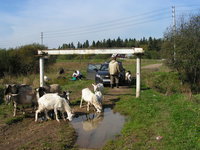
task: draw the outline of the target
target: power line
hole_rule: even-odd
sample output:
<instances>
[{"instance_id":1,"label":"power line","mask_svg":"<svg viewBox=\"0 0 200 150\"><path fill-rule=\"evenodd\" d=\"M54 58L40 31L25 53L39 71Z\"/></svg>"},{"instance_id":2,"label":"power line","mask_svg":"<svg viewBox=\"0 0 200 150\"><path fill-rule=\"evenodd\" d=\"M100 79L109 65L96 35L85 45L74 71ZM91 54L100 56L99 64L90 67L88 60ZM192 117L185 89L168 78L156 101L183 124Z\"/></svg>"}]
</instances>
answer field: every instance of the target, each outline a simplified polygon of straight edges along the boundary
<instances>
[{"instance_id":1,"label":"power line","mask_svg":"<svg viewBox=\"0 0 200 150\"><path fill-rule=\"evenodd\" d=\"M153 13L154 15L158 15L163 14L168 12L166 11L170 11L165 9L167 8L164 9L161 9L148 12L140 14L141 15L129 16L131 17L122 18L118 19L105 22L101 23L95 24L84 26L80 26L75 28L75 27L59 30L53 31L45 31L44 34L46 35L55 34L59 34L64 32L68 32L74 30L84 30L90 28L97 28L103 26L107 26L108 24L108 26L113 24L117 24L123 22L128 22L134 20L136 20L136 18L138 18L137 21L138 20L141 19L137 17L139 17L146 16L145 18L152 17Z\"/></svg>"},{"instance_id":2,"label":"power line","mask_svg":"<svg viewBox=\"0 0 200 150\"><path fill-rule=\"evenodd\" d=\"M133 18L133 19L120 22L107 24L99 26L87 27L86 27L83 29L77 28L73 30L64 31L62 32L49 34L45 34L45 36L50 36L54 35L52 36L56 35L67 34L77 33L88 30L93 30L105 28L110 27L114 27L120 25L132 24L135 23L143 21L149 20L149 18L153 18L162 17L158 15L153 15L143 18L137 19ZM162 13L164 14L160 14L164 17L167 15L168 15L170 14Z\"/></svg>"},{"instance_id":3,"label":"power line","mask_svg":"<svg viewBox=\"0 0 200 150\"><path fill-rule=\"evenodd\" d=\"M75 36L79 36L85 34L83 35L89 34L96 33L104 31L112 30L116 30L117 29L126 27L126 28L130 27L128 28L132 27L131 28L135 25L138 25L148 23L162 20L166 19L170 19L171 17L172 16L168 16L166 17L165 17L153 19L148 20L136 23L134 23L123 25L122 24L115 27L109 26L111 27L103 28L104 29L91 30L91 31L89 30L76 33L76 32L70 34L58 36L49 36L45 37L46 39L53 38L68 37Z\"/></svg>"},{"instance_id":4,"label":"power line","mask_svg":"<svg viewBox=\"0 0 200 150\"><path fill-rule=\"evenodd\" d=\"M66 35L77 34L88 31L99 30L110 28L114 28L118 26L126 27L128 24L128 26L131 25L135 25L140 24L145 21L146 24L146 21L150 20L151 22L152 18L154 20L158 18L159 19L165 18L167 16L168 18L169 14L162 14L162 16L156 15L152 15L148 17L142 18L136 20L136 19L129 20L125 22L120 22L107 25L96 27L86 28L83 30L84 29L79 29L79 28L76 30L64 31L60 33L51 34L47 34L43 35L46 37L44 38L54 36L59 35L57 36L65 34Z\"/></svg>"}]
</instances>

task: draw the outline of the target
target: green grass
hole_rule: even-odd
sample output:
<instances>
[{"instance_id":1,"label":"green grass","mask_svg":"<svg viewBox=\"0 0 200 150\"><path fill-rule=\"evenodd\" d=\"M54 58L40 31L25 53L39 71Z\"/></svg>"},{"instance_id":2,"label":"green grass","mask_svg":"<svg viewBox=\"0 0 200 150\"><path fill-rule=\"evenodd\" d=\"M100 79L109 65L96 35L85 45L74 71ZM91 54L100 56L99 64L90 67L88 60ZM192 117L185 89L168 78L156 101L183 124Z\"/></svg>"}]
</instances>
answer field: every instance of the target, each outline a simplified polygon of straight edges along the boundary
<instances>
[{"instance_id":1,"label":"green grass","mask_svg":"<svg viewBox=\"0 0 200 150\"><path fill-rule=\"evenodd\" d=\"M123 114L127 116L127 121L124 126L122 130L122 135L117 137L117 139L108 143L104 148L109 150L112 149L132 149L134 150L143 149L178 150L189 150L193 149L195 150L200 149L200 112L199 114L200 107L196 103L187 100L184 96L180 94L176 94L169 96L164 96L152 90L146 90L142 91L141 98L137 99L132 96L121 96L121 101L118 102L115 109ZM164 137L160 140L156 140L157 135Z\"/></svg>"},{"instance_id":2,"label":"green grass","mask_svg":"<svg viewBox=\"0 0 200 150\"><path fill-rule=\"evenodd\" d=\"M13 112L14 106L13 108L12 104L7 105L3 103L3 104L0 105L0 118L1 122L0 123L4 123L10 125L14 123L16 123L21 121L27 116L25 115L19 115L18 113L16 117L13 117Z\"/></svg>"},{"instance_id":3,"label":"green grass","mask_svg":"<svg viewBox=\"0 0 200 150\"><path fill-rule=\"evenodd\" d=\"M141 91L141 98L137 99L131 95L123 95L119 96L120 101L117 102L115 106L115 110L120 112L126 116L126 122L122 130L121 135L116 136L116 140L109 141L104 148L109 150L122 149L144 150L148 149L165 150L195 150L200 149L200 109L199 105L200 101L200 95L194 96L194 100L189 101L184 95L176 93L169 96L165 96L155 91L154 89L142 88L143 89L149 89ZM80 98L82 88L91 87L91 83L95 82L90 80L72 81L70 79L73 69L80 69L83 74L86 75L86 67L89 62L96 63L105 61L103 60L93 60L89 61L83 60L76 60L73 67L70 59L63 62L63 60L51 67L48 74L52 76L52 83L59 83L63 90L72 90L72 97L76 97L72 102L73 105L78 105ZM169 87L169 86L174 87L174 83L176 86L176 75L174 74L161 73L157 73L147 74L144 76L148 81L159 80L159 83L153 85L159 86L161 92ZM24 118L18 117L13 119L12 115L13 107L9 105L0 104L0 117L2 123L12 124ZM64 147L72 148L74 139L70 140L72 144L66 145L64 144L70 142L65 140L65 136L74 138L74 133L67 129L64 126L59 129L59 138L60 142L57 143L61 149ZM130 70L134 77L135 71L135 59L130 59L128 60L122 60L126 70ZM56 79L56 75L57 71L60 66L63 66L68 69L65 75L68 79ZM28 81L28 77L20 77L20 83L24 80L31 84L39 85L39 79L35 79L33 75ZM51 147L56 143L51 143L51 140L45 139L40 139L44 141L42 147L47 149ZM142 66L158 63L162 62L159 60L142 60ZM30 148L31 143L27 143L27 145L22 145L22 149ZM156 140L156 136L162 136L162 140ZM136 92L134 88L132 92ZM153 74L156 76L150 76ZM166 81L165 83L160 81ZM148 84L147 87L151 87Z\"/></svg>"},{"instance_id":4,"label":"green grass","mask_svg":"<svg viewBox=\"0 0 200 150\"><path fill-rule=\"evenodd\" d=\"M178 73L174 72L162 72L158 71L160 72L151 72L144 74L143 75L143 82L148 86L152 88L153 88L161 93L168 94L168 95L174 93L181 93L182 89L183 91L183 86L178 78Z\"/></svg>"}]
</instances>

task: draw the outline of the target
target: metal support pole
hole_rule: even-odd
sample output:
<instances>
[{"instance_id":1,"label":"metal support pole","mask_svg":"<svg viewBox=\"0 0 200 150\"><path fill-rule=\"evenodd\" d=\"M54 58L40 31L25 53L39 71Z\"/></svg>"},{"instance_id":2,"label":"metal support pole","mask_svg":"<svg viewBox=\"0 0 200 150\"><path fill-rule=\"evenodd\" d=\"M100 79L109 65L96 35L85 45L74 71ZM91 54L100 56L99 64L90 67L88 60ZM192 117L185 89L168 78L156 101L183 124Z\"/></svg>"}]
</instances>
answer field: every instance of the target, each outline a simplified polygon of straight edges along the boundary
<instances>
[{"instance_id":1,"label":"metal support pole","mask_svg":"<svg viewBox=\"0 0 200 150\"><path fill-rule=\"evenodd\" d=\"M39 58L40 74L40 87L43 87L44 85L44 58L42 57Z\"/></svg>"},{"instance_id":2,"label":"metal support pole","mask_svg":"<svg viewBox=\"0 0 200 150\"><path fill-rule=\"evenodd\" d=\"M43 45L43 32L41 32L41 45Z\"/></svg>"},{"instance_id":3,"label":"metal support pole","mask_svg":"<svg viewBox=\"0 0 200 150\"><path fill-rule=\"evenodd\" d=\"M176 33L176 17L175 10L175 6L172 6L172 11L173 25L173 44L174 48L174 52L173 56L174 54L173 58L174 56L174 61L176 61L176 43L175 39Z\"/></svg>"},{"instance_id":4,"label":"metal support pole","mask_svg":"<svg viewBox=\"0 0 200 150\"><path fill-rule=\"evenodd\" d=\"M141 82L141 56L139 55L137 55L136 62L136 98L139 98L140 96L140 88L141 84L140 86Z\"/></svg>"}]
</instances>

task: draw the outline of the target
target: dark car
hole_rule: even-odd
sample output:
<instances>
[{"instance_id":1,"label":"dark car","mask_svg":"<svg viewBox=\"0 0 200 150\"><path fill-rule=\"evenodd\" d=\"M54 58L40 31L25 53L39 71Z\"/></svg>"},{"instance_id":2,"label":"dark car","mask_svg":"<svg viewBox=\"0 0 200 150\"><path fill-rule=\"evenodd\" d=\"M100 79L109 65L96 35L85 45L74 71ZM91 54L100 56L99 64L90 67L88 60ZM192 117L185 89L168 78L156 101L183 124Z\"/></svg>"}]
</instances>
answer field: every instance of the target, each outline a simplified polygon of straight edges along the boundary
<instances>
[{"instance_id":1,"label":"dark car","mask_svg":"<svg viewBox=\"0 0 200 150\"><path fill-rule=\"evenodd\" d=\"M88 75L89 74L91 75L92 73L96 73L94 74L93 75L96 83L103 83L104 85L108 84L106 85L110 84L110 80L109 67L109 63L107 62L102 64L101 63L100 68L98 64L98 67L95 67L95 65L89 64L88 66ZM119 84L122 85L125 83L125 70L122 65L122 62L118 62L120 67L120 72L121 70L119 77ZM89 69L89 68L91 68L93 69Z\"/></svg>"}]
</instances>

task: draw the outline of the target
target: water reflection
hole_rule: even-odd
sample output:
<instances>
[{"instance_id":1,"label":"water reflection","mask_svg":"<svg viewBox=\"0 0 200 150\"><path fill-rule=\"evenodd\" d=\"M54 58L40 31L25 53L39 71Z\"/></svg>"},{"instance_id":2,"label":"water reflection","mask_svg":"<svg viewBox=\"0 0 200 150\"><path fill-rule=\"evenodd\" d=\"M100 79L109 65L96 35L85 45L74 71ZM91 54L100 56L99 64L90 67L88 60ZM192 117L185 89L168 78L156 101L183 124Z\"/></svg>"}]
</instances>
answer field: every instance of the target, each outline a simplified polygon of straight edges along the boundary
<instances>
[{"instance_id":1,"label":"water reflection","mask_svg":"<svg viewBox=\"0 0 200 150\"><path fill-rule=\"evenodd\" d=\"M103 119L103 113L98 113L96 116L95 114L89 115L85 115L86 119L87 120L82 119L85 120L81 122L82 124L83 130L86 131L91 131L97 128Z\"/></svg>"},{"instance_id":2,"label":"water reflection","mask_svg":"<svg viewBox=\"0 0 200 150\"><path fill-rule=\"evenodd\" d=\"M114 138L115 135L120 133L121 128L122 128L125 121L124 116L123 116L118 113L114 113L112 109L110 108L105 108L103 113L99 114L95 114L83 115L73 119L72 124L78 134L78 138L76 144L78 144L80 148L100 148L105 144L107 140Z\"/></svg>"}]
</instances>

